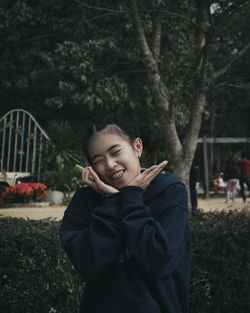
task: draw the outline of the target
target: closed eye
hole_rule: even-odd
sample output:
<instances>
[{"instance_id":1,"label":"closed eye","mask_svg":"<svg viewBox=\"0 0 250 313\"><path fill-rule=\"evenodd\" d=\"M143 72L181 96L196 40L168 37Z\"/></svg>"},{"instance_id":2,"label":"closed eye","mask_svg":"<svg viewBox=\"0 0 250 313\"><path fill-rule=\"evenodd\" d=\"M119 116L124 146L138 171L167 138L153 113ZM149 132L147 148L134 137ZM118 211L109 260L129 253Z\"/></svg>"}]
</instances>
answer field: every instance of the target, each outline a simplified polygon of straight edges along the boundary
<instances>
[{"instance_id":1,"label":"closed eye","mask_svg":"<svg viewBox=\"0 0 250 313\"><path fill-rule=\"evenodd\" d=\"M100 159L95 161L94 160L93 165L97 165L103 162L103 159Z\"/></svg>"},{"instance_id":2,"label":"closed eye","mask_svg":"<svg viewBox=\"0 0 250 313\"><path fill-rule=\"evenodd\" d=\"M120 149L118 150L117 150L113 152L112 153L113 156L118 155L116 154L120 154L118 153L122 150Z\"/></svg>"}]
</instances>

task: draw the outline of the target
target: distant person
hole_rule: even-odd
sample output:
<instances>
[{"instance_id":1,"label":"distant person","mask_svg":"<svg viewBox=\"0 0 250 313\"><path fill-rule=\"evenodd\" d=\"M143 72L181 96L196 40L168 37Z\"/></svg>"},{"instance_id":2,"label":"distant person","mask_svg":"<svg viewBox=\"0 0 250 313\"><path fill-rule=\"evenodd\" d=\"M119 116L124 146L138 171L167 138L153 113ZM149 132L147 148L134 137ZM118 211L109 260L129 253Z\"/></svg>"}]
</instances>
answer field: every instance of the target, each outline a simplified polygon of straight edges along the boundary
<instances>
[{"instance_id":1,"label":"distant person","mask_svg":"<svg viewBox=\"0 0 250 313\"><path fill-rule=\"evenodd\" d=\"M194 165L194 163L192 163L190 171L189 188L190 186L190 196L192 212L196 210L197 208L198 203L197 199L197 195L196 184L198 180L198 173L199 167Z\"/></svg>"},{"instance_id":2,"label":"distant person","mask_svg":"<svg viewBox=\"0 0 250 313\"><path fill-rule=\"evenodd\" d=\"M212 179L210 180L209 185L209 189L210 191L214 191L214 194L218 194L221 191L227 192L226 191L227 184L224 182L223 177L224 179L223 173L218 171L219 170L215 170L215 172Z\"/></svg>"},{"instance_id":3,"label":"distant person","mask_svg":"<svg viewBox=\"0 0 250 313\"><path fill-rule=\"evenodd\" d=\"M227 182L226 198L226 202L229 202L230 198L231 198L233 202L235 202L237 190L237 185L239 177L240 170L237 164L234 160L229 160L229 162L227 164L225 172L225 175Z\"/></svg>"},{"instance_id":4,"label":"distant person","mask_svg":"<svg viewBox=\"0 0 250 313\"><path fill-rule=\"evenodd\" d=\"M218 175L218 183L219 191L223 191L222 190L226 193L227 187L227 185L225 181L224 180L224 174L223 172L219 172Z\"/></svg>"},{"instance_id":5,"label":"distant person","mask_svg":"<svg viewBox=\"0 0 250 313\"><path fill-rule=\"evenodd\" d=\"M239 162L238 160L238 165L240 169L240 174L239 179L240 177L240 183L241 193L244 203L246 200L246 198L244 188L244 184L246 184L249 191L250 191L249 173L250 165L250 160L248 160L246 154L243 153L242 156L242 158Z\"/></svg>"}]
</instances>

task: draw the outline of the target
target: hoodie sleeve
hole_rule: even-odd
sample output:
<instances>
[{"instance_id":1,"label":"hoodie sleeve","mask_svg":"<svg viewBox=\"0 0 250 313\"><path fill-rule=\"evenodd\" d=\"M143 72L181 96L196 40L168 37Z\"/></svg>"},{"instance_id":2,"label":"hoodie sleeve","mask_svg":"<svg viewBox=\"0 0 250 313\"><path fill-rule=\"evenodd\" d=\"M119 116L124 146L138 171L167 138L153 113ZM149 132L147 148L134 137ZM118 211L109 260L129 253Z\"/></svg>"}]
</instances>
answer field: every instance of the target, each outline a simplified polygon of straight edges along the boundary
<instances>
[{"instance_id":1,"label":"hoodie sleeve","mask_svg":"<svg viewBox=\"0 0 250 313\"><path fill-rule=\"evenodd\" d=\"M80 189L74 196L65 212L60 229L60 235L62 244L69 258L76 269L86 281L94 281L102 269L119 257L121 248L119 231L118 226L118 209L120 205L119 194L109 195L104 195L101 199L100 204L96 207L90 207L95 201L90 202L89 194L84 193L85 190Z\"/></svg>"},{"instance_id":2,"label":"hoodie sleeve","mask_svg":"<svg viewBox=\"0 0 250 313\"><path fill-rule=\"evenodd\" d=\"M188 228L187 195L185 186L180 183L169 186L159 197L161 199L155 199L157 202L157 211L162 213L157 218L153 218L151 209L147 206L143 204L143 190L135 186L125 187L121 192L121 213L122 223L124 230L129 251L131 256L135 261L145 278L150 279L159 279L164 277L174 271L178 266L184 254L189 241Z\"/></svg>"}]
</instances>

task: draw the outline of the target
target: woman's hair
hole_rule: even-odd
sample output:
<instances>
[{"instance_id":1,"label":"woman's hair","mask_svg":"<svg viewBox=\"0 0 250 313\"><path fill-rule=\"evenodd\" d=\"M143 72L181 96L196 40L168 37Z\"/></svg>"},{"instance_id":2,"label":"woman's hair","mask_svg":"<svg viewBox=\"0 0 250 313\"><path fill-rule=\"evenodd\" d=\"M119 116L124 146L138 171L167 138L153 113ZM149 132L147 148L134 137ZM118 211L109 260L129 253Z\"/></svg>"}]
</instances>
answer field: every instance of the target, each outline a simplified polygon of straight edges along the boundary
<instances>
[{"instance_id":1,"label":"woman's hair","mask_svg":"<svg viewBox=\"0 0 250 313\"><path fill-rule=\"evenodd\" d=\"M86 132L84 133L82 146L83 150L87 157L89 162L88 150L88 146L91 138L95 133L103 130L106 129L107 133L114 134L118 135L126 139L132 144L137 137L140 137L140 133L138 127L129 119L122 115L114 114L110 114L105 117L94 123L94 124L87 128Z\"/></svg>"}]
</instances>

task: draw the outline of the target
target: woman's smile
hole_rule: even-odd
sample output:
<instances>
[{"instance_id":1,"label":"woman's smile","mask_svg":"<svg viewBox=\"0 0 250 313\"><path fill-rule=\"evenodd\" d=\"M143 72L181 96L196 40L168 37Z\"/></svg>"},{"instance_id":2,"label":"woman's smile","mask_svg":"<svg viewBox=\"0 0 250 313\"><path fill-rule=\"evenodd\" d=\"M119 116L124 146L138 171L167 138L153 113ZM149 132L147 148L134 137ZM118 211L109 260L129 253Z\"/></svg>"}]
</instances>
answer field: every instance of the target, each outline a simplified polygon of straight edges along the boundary
<instances>
[{"instance_id":1,"label":"woman's smile","mask_svg":"<svg viewBox=\"0 0 250 313\"><path fill-rule=\"evenodd\" d=\"M111 180L116 180L120 179L123 175L125 171L126 170L122 170L118 172L110 177Z\"/></svg>"}]
</instances>

